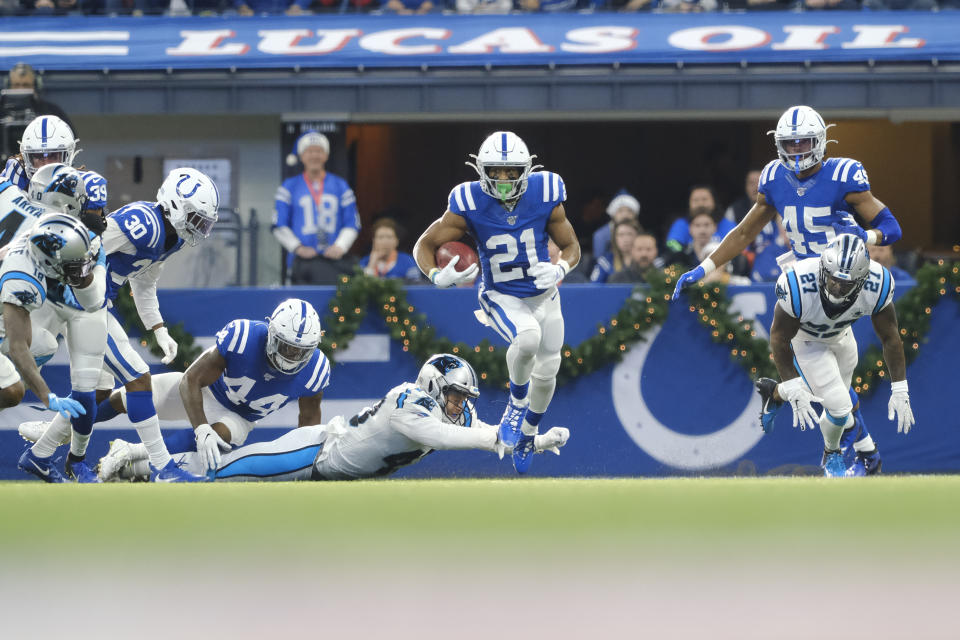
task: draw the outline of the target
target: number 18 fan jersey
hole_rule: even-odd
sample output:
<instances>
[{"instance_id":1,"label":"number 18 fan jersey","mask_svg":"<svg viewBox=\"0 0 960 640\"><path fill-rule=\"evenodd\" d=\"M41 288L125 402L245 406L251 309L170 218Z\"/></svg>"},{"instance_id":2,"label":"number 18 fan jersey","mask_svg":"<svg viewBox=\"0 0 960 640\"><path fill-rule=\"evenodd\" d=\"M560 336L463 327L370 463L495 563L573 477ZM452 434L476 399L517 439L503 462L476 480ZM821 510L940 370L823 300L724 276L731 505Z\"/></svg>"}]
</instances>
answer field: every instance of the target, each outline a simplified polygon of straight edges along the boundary
<instances>
[{"instance_id":1,"label":"number 18 fan jersey","mask_svg":"<svg viewBox=\"0 0 960 640\"><path fill-rule=\"evenodd\" d=\"M465 218L470 234L476 241L482 272L482 285L485 290L491 289L520 298L525 298L541 294L545 290L537 289L528 273L529 266L541 261L549 261L547 225L553 209L567 199L564 182L558 174L543 171L530 174L526 191L518 199L513 211L509 211L497 200L484 192L479 181L461 183L450 192L448 210Z\"/></svg>"},{"instance_id":2,"label":"number 18 fan jersey","mask_svg":"<svg viewBox=\"0 0 960 640\"><path fill-rule=\"evenodd\" d=\"M831 224L845 220L853 221L848 211L850 207L844 199L847 193L869 191L870 186L866 172L859 161L847 158L827 158L818 172L801 180L778 160L768 163L761 173L758 191L763 194L767 202L780 213L793 250L798 259L818 257L836 235Z\"/></svg>"},{"instance_id":3,"label":"number 18 fan jersey","mask_svg":"<svg viewBox=\"0 0 960 640\"><path fill-rule=\"evenodd\" d=\"M271 366L266 355L268 327L267 322L242 319L233 320L216 335L216 349L227 362L224 372L210 388L215 398L221 405L247 420L255 422L280 409L291 399L313 396L319 393L329 384L330 366L326 356L317 348L304 368L292 375L282 373Z\"/></svg>"}]
</instances>

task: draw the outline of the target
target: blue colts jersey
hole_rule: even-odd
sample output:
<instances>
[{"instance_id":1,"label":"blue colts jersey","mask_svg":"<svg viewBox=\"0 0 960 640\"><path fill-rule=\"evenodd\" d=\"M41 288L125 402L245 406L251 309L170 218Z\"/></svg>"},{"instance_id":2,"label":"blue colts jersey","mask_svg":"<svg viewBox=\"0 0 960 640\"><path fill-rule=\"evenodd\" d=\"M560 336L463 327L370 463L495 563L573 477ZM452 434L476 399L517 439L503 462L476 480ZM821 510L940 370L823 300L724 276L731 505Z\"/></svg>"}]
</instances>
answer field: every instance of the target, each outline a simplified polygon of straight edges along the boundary
<instances>
[{"instance_id":1,"label":"blue colts jersey","mask_svg":"<svg viewBox=\"0 0 960 640\"><path fill-rule=\"evenodd\" d=\"M448 210L465 218L469 232L477 244L482 274L482 290L490 289L522 298L538 295L545 291L535 287L533 278L528 275L528 267L541 261L549 261L547 225L553 210L567 198L563 180L558 174L542 171L530 174L526 191L518 200L513 211L507 211L498 200L484 193L479 181L461 183L450 192Z\"/></svg>"},{"instance_id":2,"label":"blue colts jersey","mask_svg":"<svg viewBox=\"0 0 960 640\"><path fill-rule=\"evenodd\" d=\"M783 166L779 160L771 161L762 171L759 182L759 192L763 194L767 202L780 213L794 253L800 259L819 256L825 247L837 236L831 224L845 220L852 221L852 216L848 212L849 206L844 199L847 193L869 191L870 187L866 171L858 161L847 158L829 158L824 160L819 171L802 180Z\"/></svg>"},{"instance_id":3,"label":"blue colts jersey","mask_svg":"<svg viewBox=\"0 0 960 640\"><path fill-rule=\"evenodd\" d=\"M216 335L216 348L226 361L226 368L223 373L210 388L219 403L249 421L255 422L280 409L290 400L319 394L329 383L330 367L327 359L318 348L305 367L293 375L285 374L272 367L267 360L266 351L268 328L267 322L239 319L231 322Z\"/></svg>"},{"instance_id":4,"label":"blue colts jersey","mask_svg":"<svg viewBox=\"0 0 960 640\"><path fill-rule=\"evenodd\" d=\"M276 193L274 226L289 227L304 246L313 248L321 252L334 242L343 228L352 228L359 231L361 225L354 193L347 182L339 176L328 172L316 192L319 202L315 200L305 174L298 175L285 180ZM288 256L288 265L292 265L294 255Z\"/></svg>"},{"instance_id":5,"label":"blue colts jersey","mask_svg":"<svg viewBox=\"0 0 960 640\"><path fill-rule=\"evenodd\" d=\"M177 251L185 244L178 236L170 249L165 249L168 241L162 208L157 203L139 201L127 205L110 214L109 218L115 220L120 229L137 250L133 255L114 250L107 258L107 299L114 300L120 287L131 277L135 276L155 263L164 260Z\"/></svg>"},{"instance_id":6,"label":"blue colts jersey","mask_svg":"<svg viewBox=\"0 0 960 640\"><path fill-rule=\"evenodd\" d=\"M98 209L106 207L107 195L107 182L105 178L96 172L90 171L79 171L87 197L87 209ZM7 180L24 191L28 191L30 180L25 173L23 165L15 158L11 157L7 161L2 172L0 172L0 181Z\"/></svg>"}]
</instances>

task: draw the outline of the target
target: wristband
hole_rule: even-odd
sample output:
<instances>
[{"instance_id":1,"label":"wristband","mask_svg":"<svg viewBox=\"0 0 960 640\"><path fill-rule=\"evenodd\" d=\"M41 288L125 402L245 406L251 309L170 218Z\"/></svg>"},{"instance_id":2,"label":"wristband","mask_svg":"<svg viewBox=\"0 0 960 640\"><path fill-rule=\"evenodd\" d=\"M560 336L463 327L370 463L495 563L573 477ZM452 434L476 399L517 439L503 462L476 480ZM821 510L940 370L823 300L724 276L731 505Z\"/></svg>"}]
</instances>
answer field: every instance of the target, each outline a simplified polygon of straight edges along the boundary
<instances>
[{"instance_id":1,"label":"wristband","mask_svg":"<svg viewBox=\"0 0 960 640\"><path fill-rule=\"evenodd\" d=\"M704 271L704 275L707 275L716 270L716 266L713 260L708 257L702 261L700 265Z\"/></svg>"},{"instance_id":2,"label":"wristband","mask_svg":"<svg viewBox=\"0 0 960 640\"><path fill-rule=\"evenodd\" d=\"M561 258L557 261L557 265L562 269L564 278L568 274L570 270L570 266L568 262Z\"/></svg>"},{"instance_id":3,"label":"wristband","mask_svg":"<svg viewBox=\"0 0 960 640\"><path fill-rule=\"evenodd\" d=\"M435 284L435 275L441 271L438 267L433 267L435 268L430 269L427 275L428 279L433 283Z\"/></svg>"},{"instance_id":4,"label":"wristband","mask_svg":"<svg viewBox=\"0 0 960 640\"><path fill-rule=\"evenodd\" d=\"M891 389L892 393L908 393L908 385L907 380L892 382Z\"/></svg>"}]
</instances>

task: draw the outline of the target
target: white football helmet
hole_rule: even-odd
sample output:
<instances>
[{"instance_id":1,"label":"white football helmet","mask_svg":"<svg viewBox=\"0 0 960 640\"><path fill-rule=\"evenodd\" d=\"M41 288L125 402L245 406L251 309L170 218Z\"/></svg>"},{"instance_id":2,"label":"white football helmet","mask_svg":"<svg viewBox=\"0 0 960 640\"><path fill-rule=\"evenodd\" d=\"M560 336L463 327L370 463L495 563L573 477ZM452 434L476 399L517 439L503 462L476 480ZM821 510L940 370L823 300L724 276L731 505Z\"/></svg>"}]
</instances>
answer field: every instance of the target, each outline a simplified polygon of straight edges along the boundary
<instances>
[{"instance_id":1,"label":"white football helmet","mask_svg":"<svg viewBox=\"0 0 960 640\"><path fill-rule=\"evenodd\" d=\"M57 116L44 115L36 118L29 123L25 129L20 144L20 150L25 172L28 178L32 178L34 172L46 164L57 163L71 165L77 152L76 147L77 142L69 125Z\"/></svg>"},{"instance_id":2,"label":"white football helmet","mask_svg":"<svg viewBox=\"0 0 960 640\"><path fill-rule=\"evenodd\" d=\"M827 129L836 125L826 125L820 115L810 107L801 105L789 108L779 119L776 129L766 132L774 134L776 147L782 164L789 170L798 173L810 168L822 161L828 142L837 142L833 140L827 140ZM784 146L785 141L799 145L801 150L788 152Z\"/></svg>"},{"instance_id":3,"label":"white football helmet","mask_svg":"<svg viewBox=\"0 0 960 640\"><path fill-rule=\"evenodd\" d=\"M526 191L529 174L542 165L533 166L532 161L537 156L531 156L524 141L514 133L506 131L499 131L492 134L485 139L476 155L470 154L476 163L465 163L477 171L480 177L481 186L484 192L500 201L515 201ZM513 168L519 172L516 179L496 179L489 174L490 170L496 168Z\"/></svg>"},{"instance_id":4,"label":"white football helmet","mask_svg":"<svg viewBox=\"0 0 960 640\"><path fill-rule=\"evenodd\" d=\"M825 248L820 257L819 284L821 299L831 305L846 308L850 306L856 298L869 275L870 269L870 260L864 241L857 236L843 233L839 235Z\"/></svg>"},{"instance_id":5,"label":"white football helmet","mask_svg":"<svg viewBox=\"0 0 960 640\"><path fill-rule=\"evenodd\" d=\"M446 412L447 401L446 396L450 389L464 394L471 399L479 398L479 392L476 373L468 362L457 356L449 354L436 354L429 357L420 370L416 383L418 387L429 395L440 405L445 418L454 423L462 424L464 420L463 412L459 415L457 420L451 419Z\"/></svg>"},{"instance_id":6,"label":"white football helmet","mask_svg":"<svg viewBox=\"0 0 960 640\"><path fill-rule=\"evenodd\" d=\"M269 363L280 372L291 375L301 370L309 361L321 341L322 331L319 316L311 304L303 300L292 298L281 302L269 318L266 352Z\"/></svg>"},{"instance_id":7,"label":"white football helmet","mask_svg":"<svg viewBox=\"0 0 960 640\"><path fill-rule=\"evenodd\" d=\"M65 164L56 163L43 165L34 172L28 187L28 195L31 200L49 207L57 211L79 218L85 207L87 197L82 178L79 171Z\"/></svg>"},{"instance_id":8,"label":"white football helmet","mask_svg":"<svg viewBox=\"0 0 960 640\"><path fill-rule=\"evenodd\" d=\"M157 200L166 213L170 222L181 238L191 246L195 246L204 238L208 237L218 218L219 194L215 184L208 176L193 168L182 168L171 171L158 190Z\"/></svg>"},{"instance_id":9,"label":"white football helmet","mask_svg":"<svg viewBox=\"0 0 960 640\"><path fill-rule=\"evenodd\" d=\"M76 219L63 213L47 213L40 217L29 233L28 242L29 251L37 263L41 272L45 275L70 285L78 285L94 268L100 244L99 239L92 240L86 227Z\"/></svg>"}]
</instances>

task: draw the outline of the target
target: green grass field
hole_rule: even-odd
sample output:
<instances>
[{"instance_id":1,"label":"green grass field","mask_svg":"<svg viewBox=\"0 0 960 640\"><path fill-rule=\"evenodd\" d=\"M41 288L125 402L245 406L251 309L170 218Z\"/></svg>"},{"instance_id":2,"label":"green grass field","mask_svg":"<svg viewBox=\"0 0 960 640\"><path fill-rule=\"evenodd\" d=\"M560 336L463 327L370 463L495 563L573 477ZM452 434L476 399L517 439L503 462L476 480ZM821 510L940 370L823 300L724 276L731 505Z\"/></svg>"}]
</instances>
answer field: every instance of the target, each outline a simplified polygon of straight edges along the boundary
<instances>
[{"instance_id":1,"label":"green grass field","mask_svg":"<svg viewBox=\"0 0 960 640\"><path fill-rule=\"evenodd\" d=\"M617 636L642 619L644 628L663 637L744 637L743 618L782 625L784 617L796 618L780 637L817 636L825 615L851 613L828 603L851 597L891 633L861 637L957 637L947 618L960 576L960 476L887 477L831 481L817 478L460 480L176 485L45 486L38 483L0 483L0 575L19 579L0 582L0 603L28 607L30 567L78 567L93 593L108 593L132 615L141 615L141 597L153 585L162 594L186 577L190 588L170 602L212 600L231 613L231 637L264 637L252 611L280 608L290 634L321 614L329 627L340 625L354 637L383 632L386 619L427 608L433 626L396 629L390 637L489 637L488 618L470 612L497 610L504 587L549 617L527 619L532 629L551 630L550 637L584 637L598 614ZM198 631L211 621L189 605L182 613ZM308 607L291 606L290 594L311 594ZM924 611L904 615L904 598ZM236 606L252 597L248 619ZM89 607L101 606L104 599L91 597ZM82 552L69 544L81 535ZM79 605L73 590L67 600Z\"/></svg>"}]
</instances>

